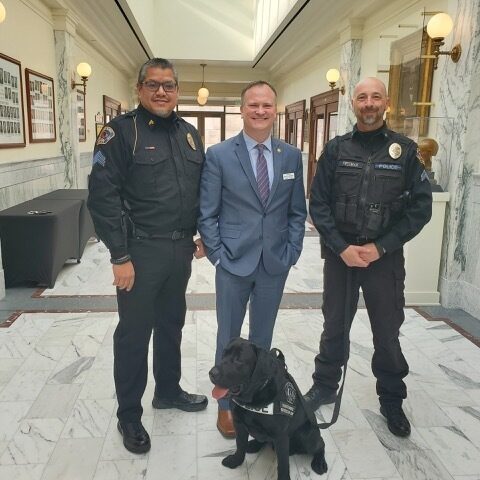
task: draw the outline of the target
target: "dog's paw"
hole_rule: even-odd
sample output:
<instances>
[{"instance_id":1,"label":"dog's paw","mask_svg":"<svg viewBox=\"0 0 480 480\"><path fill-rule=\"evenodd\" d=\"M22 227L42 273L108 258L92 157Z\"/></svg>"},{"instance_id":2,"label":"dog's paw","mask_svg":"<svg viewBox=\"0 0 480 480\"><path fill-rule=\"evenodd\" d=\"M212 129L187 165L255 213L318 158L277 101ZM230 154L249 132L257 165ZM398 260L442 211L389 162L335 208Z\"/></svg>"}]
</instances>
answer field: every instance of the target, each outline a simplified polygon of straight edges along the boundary
<instances>
[{"instance_id":1,"label":"dog's paw","mask_svg":"<svg viewBox=\"0 0 480 480\"><path fill-rule=\"evenodd\" d=\"M243 458L239 455L234 454L226 457L222 460L222 465L232 469L236 468L242 464L244 460L244 456Z\"/></svg>"},{"instance_id":2,"label":"dog's paw","mask_svg":"<svg viewBox=\"0 0 480 480\"><path fill-rule=\"evenodd\" d=\"M316 473L320 475L321 475L326 472L327 472L328 468L325 458L324 453L319 453L315 454L311 463L312 470Z\"/></svg>"},{"instance_id":3,"label":"dog's paw","mask_svg":"<svg viewBox=\"0 0 480 480\"><path fill-rule=\"evenodd\" d=\"M247 453L256 453L260 451L266 444L266 442L261 442L255 439L253 439L248 442L246 450Z\"/></svg>"}]
</instances>

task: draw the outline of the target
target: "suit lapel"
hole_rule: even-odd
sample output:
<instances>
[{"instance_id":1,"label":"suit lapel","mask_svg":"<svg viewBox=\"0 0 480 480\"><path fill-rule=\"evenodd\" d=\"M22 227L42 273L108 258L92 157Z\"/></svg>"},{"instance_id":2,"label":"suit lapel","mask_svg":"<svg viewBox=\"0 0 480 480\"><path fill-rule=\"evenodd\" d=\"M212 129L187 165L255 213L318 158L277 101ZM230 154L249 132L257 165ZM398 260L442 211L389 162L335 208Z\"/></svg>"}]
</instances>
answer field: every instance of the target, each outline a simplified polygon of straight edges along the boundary
<instances>
[{"instance_id":1,"label":"suit lapel","mask_svg":"<svg viewBox=\"0 0 480 480\"><path fill-rule=\"evenodd\" d=\"M250 158L242 132L236 137L236 148L235 152L245 173L251 184L252 188L260 201L261 203L261 198L258 189L257 183L251 164Z\"/></svg>"},{"instance_id":2,"label":"suit lapel","mask_svg":"<svg viewBox=\"0 0 480 480\"><path fill-rule=\"evenodd\" d=\"M283 149L279 143L276 139L272 138L272 146L273 164L274 176L272 185L269 197L266 206L268 207L272 199L279 184L282 173L282 166L284 158L284 153Z\"/></svg>"}]
</instances>

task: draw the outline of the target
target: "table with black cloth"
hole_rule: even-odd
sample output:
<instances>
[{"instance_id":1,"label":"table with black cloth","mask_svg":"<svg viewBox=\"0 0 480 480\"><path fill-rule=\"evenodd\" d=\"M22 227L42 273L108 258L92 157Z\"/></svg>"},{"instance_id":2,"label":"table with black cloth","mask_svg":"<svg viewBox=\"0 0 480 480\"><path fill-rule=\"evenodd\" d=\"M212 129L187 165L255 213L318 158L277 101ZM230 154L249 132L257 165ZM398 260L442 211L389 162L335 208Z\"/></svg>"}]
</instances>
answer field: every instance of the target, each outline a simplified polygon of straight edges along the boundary
<instances>
[{"instance_id":1,"label":"table with black cloth","mask_svg":"<svg viewBox=\"0 0 480 480\"><path fill-rule=\"evenodd\" d=\"M82 201L73 199L57 200L36 198L7 209L0 211L0 234L2 249L2 258L5 275L5 283L7 287L27 282L32 282L53 288L57 275L67 259L74 258L79 259L79 217ZM44 214L28 214L29 211L49 212Z\"/></svg>"},{"instance_id":2,"label":"table with black cloth","mask_svg":"<svg viewBox=\"0 0 480 480\"><path fill-rule=\"evenodd\" d=\"M37 198L42 199L63 200L67 199L72 200L80 200L82 203L79 216L79 237L78 258L80 259L87 243L90 238L96 236L92 219L87 207L88 189L59 189L37 197Z\"/></svg>"}]
</instances>

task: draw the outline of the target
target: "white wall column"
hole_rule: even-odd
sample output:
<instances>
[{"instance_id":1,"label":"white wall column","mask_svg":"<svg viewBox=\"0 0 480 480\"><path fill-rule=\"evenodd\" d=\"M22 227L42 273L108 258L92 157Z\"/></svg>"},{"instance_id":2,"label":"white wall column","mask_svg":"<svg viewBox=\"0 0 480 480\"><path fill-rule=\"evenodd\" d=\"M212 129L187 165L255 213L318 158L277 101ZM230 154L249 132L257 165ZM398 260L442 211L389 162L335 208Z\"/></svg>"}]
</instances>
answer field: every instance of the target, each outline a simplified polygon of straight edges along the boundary
<instances>
[{"instance_id":1,"label":"white wall column","mask_svg":"<svg viewBox=\"0 0 480 480\"><path fill-rule=\"evenodd\" d=\"M350 19L345 27L341 30L340 35L341 52L340 65L341 85L345 85L345 95L339 94L338 121L337 134L341 135L351 130L356 121L354 114L351 108L351 100L354 87L360 79L362 39L363 22L358 19Z\"/></svg>"},{"instance_id":2,"label":"white wall column","mask_svg":"<svg viewBox=\"0 0 480 480\"><path fill-rule=\"evenodd\" d=\"M455 44L460 43L462 48L462 55L458 63L454 63L448 56L441 56L435 75L441 78L441 84L438 102L441 117L451 118L455 121L440 123L446 127L439 130L437 141L440 145L440 152L450 152L451 155L437 156L434 167L439 184L450 193L450 203L447 212L440 278L441 304L450 308L460 307L480 319L480 238L478 234L480 215L477 179L480 172L480 138L476 127L480 121L480 3L469 0L449 1L450 10L454 25L454 30L446 39L443 50L450 50Z\"/></svg>"},{"instance_id":3,"label":"white wall column","mask_svg":"<svg viewBox=\"0 0 480 480\"><path fill-rule=\"evenodd\" d=\"M78 188L78 173L80 169L80 158L78 146L78 133L76 103L76 89L71 89L71 81L75 72L74 57L74 48L77 22L67 10L55 10L53 14L54 25L55 52L57 67L57 82L56 91L58 111L58 134L61 145L61 151L65 158L65 188Z\"/></svg>"}]
</instances>

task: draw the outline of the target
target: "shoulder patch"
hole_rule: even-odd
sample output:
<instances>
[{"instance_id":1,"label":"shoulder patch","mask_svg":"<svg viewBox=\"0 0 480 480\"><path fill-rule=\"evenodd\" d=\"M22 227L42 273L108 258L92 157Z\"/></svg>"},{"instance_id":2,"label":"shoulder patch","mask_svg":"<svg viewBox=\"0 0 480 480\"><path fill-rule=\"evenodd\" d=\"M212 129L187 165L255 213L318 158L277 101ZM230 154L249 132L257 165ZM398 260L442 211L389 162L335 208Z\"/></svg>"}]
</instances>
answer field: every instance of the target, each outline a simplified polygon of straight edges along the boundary
<instances>
[{"instance_id":1,"label":"shoulder patch","mask_svg":"<svg viewBox=\"0 0 480 480\"><path fill-rule=\"evenodd\" d=\"M422 174L421 175L421 180L422 182L428 180L428 174L426 170L423 170Z\"/></svg>"},{"instance_id":2,"label":"shoulder patch","mask_svg":"<svg viewBox=\"0 0 480 480\"><path fill-rule=\"evenodd\" d=\"M93 159L93 165L98 164L103 167L105 166L106 161L106 157L101 150L99 150L94 154Z\"/></svg>"},{"instance_id":3,"label":"shoulder patch","mask_svg":"<svg viewBox=\"0 0 480 480\"><path fill-rule=\"evenodd\" d=\"M111 139L115 137L115 133L113 129L109 126L105 126L101 131L97 139L96 144L97 145L104 145L108 143Z\"/></svg>"}]
</instances>

